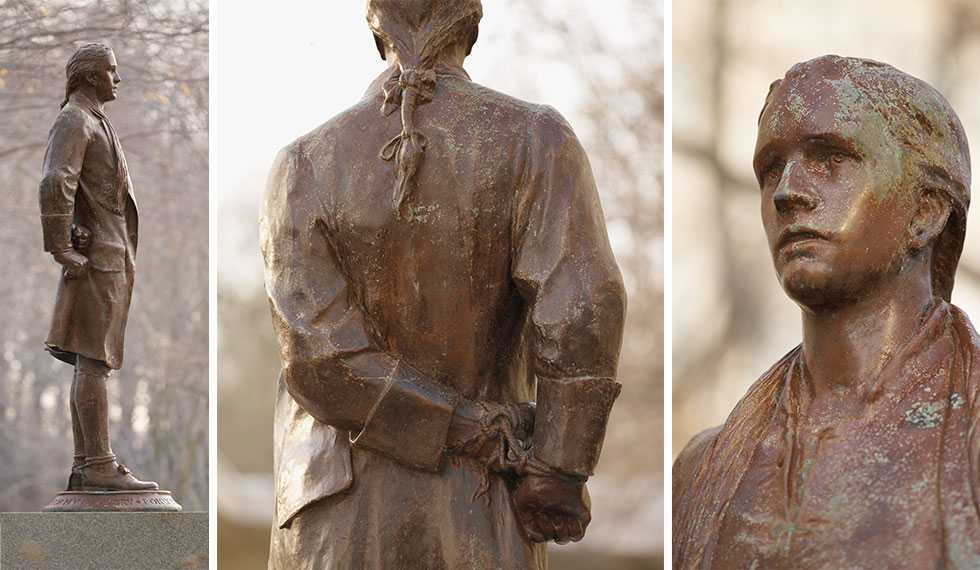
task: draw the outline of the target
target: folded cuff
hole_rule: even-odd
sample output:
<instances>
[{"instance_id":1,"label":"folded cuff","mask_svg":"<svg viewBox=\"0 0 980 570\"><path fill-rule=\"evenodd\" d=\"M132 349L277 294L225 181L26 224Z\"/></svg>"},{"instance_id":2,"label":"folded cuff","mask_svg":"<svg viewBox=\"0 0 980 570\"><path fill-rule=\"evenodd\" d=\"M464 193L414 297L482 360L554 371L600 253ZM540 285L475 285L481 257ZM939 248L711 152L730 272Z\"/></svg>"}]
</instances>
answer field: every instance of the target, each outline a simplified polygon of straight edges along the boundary
<instances>
[{"instance_id":1,"label":"folded cuff","mask_svg":"<svg viewBox=\"0 0 980 570\"><path fill-rule=\"evenodd\" d=\"M53 253L71 249L71 228L73 216L70 214L41 215L44 250Z\"/></svg>"},{"instance_id":2,"label":"folded cuff","mask_svg":"<svg viewBox=\"0 0 980 570\"><path fill-rule=\"evenodd\" d=\"M406 364L399 362L392 373L393 378L365 422L363 429L352 441L352 445L381 453L411 467L428 471L437 471L440 467L455 406L455 399L449 390L436 384Z\"/></svg>"},{"instance_id":3,"label":"folded cuff","mask_svg":"<svg viewBox=\"0 0 980 570\"><path fill-rule=\"evenodd\" d=\"M534 435L532 440L534 457L562 472L586 478L592 475L600 454L612 405L623 387L612 378L592 377L563 379L539 378L537 388L537 406Z\"/></svg>"}]
</instances>

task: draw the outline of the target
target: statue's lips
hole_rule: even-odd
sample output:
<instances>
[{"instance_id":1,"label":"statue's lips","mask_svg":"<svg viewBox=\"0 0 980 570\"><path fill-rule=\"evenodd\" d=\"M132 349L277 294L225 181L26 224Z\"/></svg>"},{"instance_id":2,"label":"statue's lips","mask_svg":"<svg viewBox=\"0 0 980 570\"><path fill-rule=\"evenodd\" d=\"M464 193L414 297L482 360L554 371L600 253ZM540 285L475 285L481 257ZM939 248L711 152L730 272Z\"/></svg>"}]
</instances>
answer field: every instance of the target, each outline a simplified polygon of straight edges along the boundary
<instances>
[{"instance_id":1,"label":"statue's lips","mask_svg":"<svg viewBox=\"0 0 980 570\"><path fill-rule=\"evenodd\" d=\"M777 251L781 250L792 245L816 241L828 241L829 238L824 234L812 229L795 225L787 228L782 232L776 246Z\"/></svg>"}]
</instances>

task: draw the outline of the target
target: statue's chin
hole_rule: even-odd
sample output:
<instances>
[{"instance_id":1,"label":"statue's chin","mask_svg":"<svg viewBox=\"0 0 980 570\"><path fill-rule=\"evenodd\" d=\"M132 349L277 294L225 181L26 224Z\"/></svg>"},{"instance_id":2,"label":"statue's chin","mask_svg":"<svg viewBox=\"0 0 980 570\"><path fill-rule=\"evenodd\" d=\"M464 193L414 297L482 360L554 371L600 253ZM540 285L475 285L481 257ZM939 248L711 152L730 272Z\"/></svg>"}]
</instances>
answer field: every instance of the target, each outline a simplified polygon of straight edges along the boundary
<instances>
[{"instance_id":1,"label":"statue's chin","mask_svg":"<svg viewBox=\"0 0 980 570\"><path fill-rule=\"evenodd\" d=\"M875 295L885 281L896 277L904 266L903 259L897 255L889 261L875 263L873 259L852 256L848 257L832 255L825 256L797 257L777 266L780 283L789 297L804 309L814 312L831 311L863 300Z\"/></svg>"},{"instance_id":2,"label":"statue's chin","mask_svg":"<svg viewBox=\"0 0 980 570\"><path fill-rule=\"evenodd\" d=\"M780 279L783 289L791 299L801 306L815 310L841 303L846 296L846 292L841 290L839 279L833 279L834 273L830 267L820 261L808 259L809 260L796 260L787 264L780 273Z\"/></svg>"}]
</instances>

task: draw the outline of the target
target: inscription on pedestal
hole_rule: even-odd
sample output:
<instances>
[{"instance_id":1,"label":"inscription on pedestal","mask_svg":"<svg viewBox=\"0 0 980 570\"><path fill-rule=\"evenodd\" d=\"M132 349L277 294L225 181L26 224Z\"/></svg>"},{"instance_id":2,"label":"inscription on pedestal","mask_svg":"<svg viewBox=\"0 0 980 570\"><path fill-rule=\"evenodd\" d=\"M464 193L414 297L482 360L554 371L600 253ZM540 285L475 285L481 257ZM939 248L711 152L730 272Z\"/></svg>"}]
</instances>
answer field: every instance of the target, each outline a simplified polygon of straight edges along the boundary
<instances>
[{"instance_id":1,"label":"inscription on pedestal","mask_svg":"<svg viewBox=\"0 0 980 570\"><path fill-rule=\"evenodd\" d=\"M155 491L111 492L62 492L43 510L47 512L70 511L76 512L81 511L130 511L134 512L153 511L180 511L181 507L174 500L168 491Z\"/></svg>"}]
</instances>

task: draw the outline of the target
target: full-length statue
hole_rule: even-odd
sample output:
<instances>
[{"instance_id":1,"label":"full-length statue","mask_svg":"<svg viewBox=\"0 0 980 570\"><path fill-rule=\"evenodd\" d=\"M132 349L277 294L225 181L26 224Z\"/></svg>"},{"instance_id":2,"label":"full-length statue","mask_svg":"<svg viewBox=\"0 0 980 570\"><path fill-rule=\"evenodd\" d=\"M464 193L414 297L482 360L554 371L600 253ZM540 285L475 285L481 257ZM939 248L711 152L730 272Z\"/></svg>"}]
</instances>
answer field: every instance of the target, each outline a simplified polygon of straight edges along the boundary
<instances>
[{"instance_id":1,"label":"full-length statue","mask_svg":"<svg viewBox=\"0 0 980 570\"><path fill-rule=\"evenodd\" d=\"M929 85L886 64L862 59L827 56L796 65L772 86L761 115L753 166L760 186L762 220L780 284L801 309L803 341L754 383L723 425L696 436L676 460L673 473L673 559L676 568L913 569L980 569L980 340L966 315L950 303L955 271L965 239L971 172L967 138L958 118L944 97Z\"/></svg>"},{"instance_id":2,"label":"full-length statue","mask_svg":"<svg viewBox=\"0 0 980 570\"><path fill-rule=\"evenodd\" d=\"M49 135L40 188L40 207L44 247L63 268L46 349L56 358L74 366L70 408L74 440L74 457L66 497L60 497L51 507L58 510L109 508L122 510L124 505L110 505L83 493L158 491L158 484L139 480L114 456L109 441L107 383L111 371L122 365L124 336L134 277L134 264L138 231L138 218L129 175L120 142L104 110L104 104L115 99L120 79L114 52L102 43L82 45L71 57L66 67L67 81L65 99ZM129 507L152 509L153 505L142 505L138 500Z\"/></svg>"},{"instance_id":3,"label":"full-length statue","mask_svg":"<svg viewBox=\"0 0 980 570\"><path fill-rule=\"evenodd\" d=\"M623 281L610 249L593 176L583 149L565 121L552 108L522 102L472 82L461 65L476 40L482 8L479 0L368 1L368 20L383 58L390 64L356 105L288 146L277 158L264 201L260 233L269 296L283 364L276 411L275 454L276 509L270 568L545 568L545 542L580 540L591 519L585 483L597 463L610 409L620 390L616 377L625 308Z\"/></svg>"}]
</instances>

